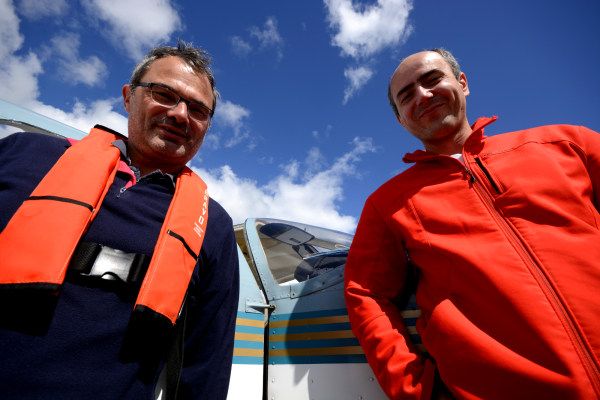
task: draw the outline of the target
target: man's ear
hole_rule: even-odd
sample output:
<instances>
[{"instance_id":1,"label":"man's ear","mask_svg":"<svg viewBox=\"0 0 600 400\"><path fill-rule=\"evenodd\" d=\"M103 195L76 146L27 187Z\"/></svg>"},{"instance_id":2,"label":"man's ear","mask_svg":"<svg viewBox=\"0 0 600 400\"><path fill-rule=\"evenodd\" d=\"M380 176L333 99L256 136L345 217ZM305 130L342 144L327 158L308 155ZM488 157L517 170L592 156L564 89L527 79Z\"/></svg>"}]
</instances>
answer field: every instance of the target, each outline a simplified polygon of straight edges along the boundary
<instances>
[{"instance_id":1,"label":"man's ear","mask_svg":"<svg viewBox=\"0 0 600 400\"><path fill-rule=\"evenodd\" d=\"M463 92L465 96L468 96L470 93L466 76L464 72L461 72L458 80L462 88Z\"/></svg>"},{"instance_id":2,"label":"man's ear","mask_svg":"<svg viewBox=\"0 0 600 400\"><path fill-rule=\"evenodd\" d=\"M131 86L130 84L124 84L122 88L123 103L126 110L129 113L130 102L132 93Z\"/></svg>"}]
</instances>

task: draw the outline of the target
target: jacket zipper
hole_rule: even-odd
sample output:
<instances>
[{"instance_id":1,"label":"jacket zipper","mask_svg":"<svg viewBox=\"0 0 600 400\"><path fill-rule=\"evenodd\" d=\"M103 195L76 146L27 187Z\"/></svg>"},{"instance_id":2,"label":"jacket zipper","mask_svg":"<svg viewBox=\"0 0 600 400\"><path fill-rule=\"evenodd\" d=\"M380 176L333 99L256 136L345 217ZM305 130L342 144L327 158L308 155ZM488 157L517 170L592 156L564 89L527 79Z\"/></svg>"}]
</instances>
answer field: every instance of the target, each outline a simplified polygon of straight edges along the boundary
<instances>
[{"instance_id":1,"label":"jacket zipper","mask_svg":"<svg viewBox=\"0 0 600 400\"><path fill-rule=\"evenodd\" d=\"M489 182L492 187L496 193L496 194L500 194L501 192L498 185L497 184L494 180L489 172L479 157L475 157L474 160L475 158L476 163L485 175Z\"/></svg>"},{"instance_id":2,"label":"jacket zipper","mask_svg":"<svg viewBox=\"0 0 600 400\"><path fill-rule=\"evenodd\" d=\"M465 168L470 178L470 182L493 218L517 251L524 262L530 266L530 270L546 296L557 313L557 315L571 340L587 373L596 395L600 395L600 369L595 363L590 350L583 339L582 334L578 329L571 316L568 312L562 300L558 295L556 290L545 272L532 257L523 240L510 223L500 216L493 203L492 199L485 186L477 178L465 163ZM499 189L477 156L475 161L482 171L496 192L500 193Z\"/></svg>"}]
</instances>

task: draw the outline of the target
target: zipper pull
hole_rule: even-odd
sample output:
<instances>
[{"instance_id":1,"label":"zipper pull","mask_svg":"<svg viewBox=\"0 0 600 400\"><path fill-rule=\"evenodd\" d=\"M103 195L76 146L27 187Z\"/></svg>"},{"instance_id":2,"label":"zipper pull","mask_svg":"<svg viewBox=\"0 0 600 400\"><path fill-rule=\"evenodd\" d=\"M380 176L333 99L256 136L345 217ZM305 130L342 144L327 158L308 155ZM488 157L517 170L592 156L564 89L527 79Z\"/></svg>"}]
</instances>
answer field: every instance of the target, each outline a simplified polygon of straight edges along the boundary
<instances>
[{"instance_id":1,"label":"zipper pull","mask_svg":"<svg viewBox=\"0 0 600 400\"><path fill-rule=\"evenodd\" d=\"M476 178L475 176L469 168L465 167L465 170L469 178L468 179L471 184L474 184L476 182Z\"/></svg>"}]
</instances>

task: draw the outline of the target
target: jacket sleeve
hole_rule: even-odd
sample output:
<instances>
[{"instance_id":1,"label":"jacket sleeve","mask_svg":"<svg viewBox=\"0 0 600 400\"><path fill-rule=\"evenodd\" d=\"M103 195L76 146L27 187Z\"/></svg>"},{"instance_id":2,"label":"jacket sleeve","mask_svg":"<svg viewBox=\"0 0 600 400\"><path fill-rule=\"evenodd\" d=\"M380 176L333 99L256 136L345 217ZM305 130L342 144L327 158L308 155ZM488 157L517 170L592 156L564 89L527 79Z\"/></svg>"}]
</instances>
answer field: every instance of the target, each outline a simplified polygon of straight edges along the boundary
<instances>
[{"instance_id":1,"label":"jacket sleeve","mask_svg":"<svg viewBox=\"0 0 600 400\"><path fill-rule=\"evenodd\" d=\"M345 294L348 312L353 332L358 339L375 374L382 388L391 399L429 399L432 393L435 372L433 364L419 355L407 338L409 337L399 310L394 302L405 286L407 274L407 262L404 248L380 216L369 199L363 210L351 248L345 269Z\"/></svg>"},{"instance_id":2,"label":"jacket sleeve","mask_svg":"<svg viewBox=\"0 0 600 400\"><path fill-rule=\"evenodd\" d=\"M239 277L237 249L231 218L211 199L209 206L209 217L207 230L201 253L196 280L188 295L188 308L181 381L178 399L205 399L226 400L232 364L234 334L239 292ZM216 209L222 212L211 213Z\"/></svg>"},{"instance_id":3,"label":"jacket sleeve","mask_svg":"<svg viewBox=\"0 0 600 400\"><path fill-rule=\"evenodd\" d=\"M585 127L579 126L579 132L583 149L586 155L587 169L591 180L596 210L600 211L600 134Z\"/></svg>"}]
</instances>

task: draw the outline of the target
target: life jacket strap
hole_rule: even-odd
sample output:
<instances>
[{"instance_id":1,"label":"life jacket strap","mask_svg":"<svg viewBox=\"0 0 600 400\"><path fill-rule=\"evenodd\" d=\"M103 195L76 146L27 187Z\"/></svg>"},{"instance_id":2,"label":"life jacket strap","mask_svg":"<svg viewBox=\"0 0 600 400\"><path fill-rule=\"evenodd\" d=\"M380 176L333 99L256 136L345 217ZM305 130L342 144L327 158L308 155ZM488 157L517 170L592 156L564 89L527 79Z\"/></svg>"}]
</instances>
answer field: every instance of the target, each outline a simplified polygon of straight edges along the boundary
<instances>
[{"instance_id":1,"label":"life jacket strap","mask_svg":"<svg viewBox=\"0 0 600 400\"><path fill-rule=\"evenodd\" d=\"M69 265L69 273L75 273L81 276L95 277L107 280L117 280L135 286L140 286L151 259L144 254L129 253L93 242L80 242L76 248Z\"/></svg>"}]
</instances>

